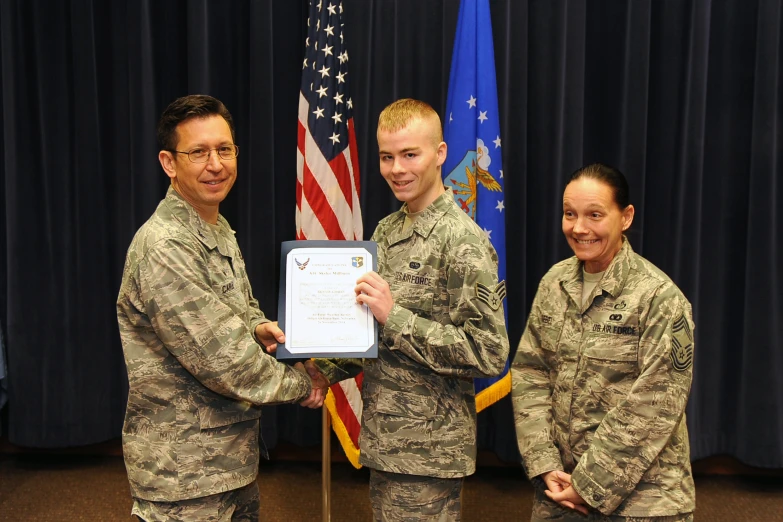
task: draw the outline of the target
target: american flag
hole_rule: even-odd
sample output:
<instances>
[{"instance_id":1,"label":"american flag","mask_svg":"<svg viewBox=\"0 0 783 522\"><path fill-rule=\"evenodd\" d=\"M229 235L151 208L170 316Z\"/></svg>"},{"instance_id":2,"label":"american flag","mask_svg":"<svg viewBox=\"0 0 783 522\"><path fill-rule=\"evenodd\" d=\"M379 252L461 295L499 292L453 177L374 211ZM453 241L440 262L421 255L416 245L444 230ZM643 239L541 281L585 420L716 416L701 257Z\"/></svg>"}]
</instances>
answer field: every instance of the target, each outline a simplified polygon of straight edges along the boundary
<instances>
[{"instance_id":1,"label":"american flag","mask_svg":"<svg viewBox=\"0 0 783 522\"><path fill-rule=\"evenodd\" d=\"M297 182L297 239L310 239L361 240L363 232L359 200L360 185L355 133L352 115L352 100L348 92L348 53L343 43L342 4L310 1L305 57L303 61L299 106Z\"/></svg>"},{"instance_id":2,"label":"american flag","mask_svg":"<svg viewBox=\"0 0 783 522\"><path fill-rule=\"evenodd\" d=\"M349 56L344 44L342 3L319 0L310 2L305 56L302 65L302 78L299 103L296 202L296 239L362 240L363 230L359 199L360 187L357 149L352 111L353 104L348 87L348 68ZM348 458L355 467L359 467L359 434L362 408L361 393L361 375L355 379L341 382L332 386L325 403L332 417L333 427Z\"/></svg>"}]
</instances>

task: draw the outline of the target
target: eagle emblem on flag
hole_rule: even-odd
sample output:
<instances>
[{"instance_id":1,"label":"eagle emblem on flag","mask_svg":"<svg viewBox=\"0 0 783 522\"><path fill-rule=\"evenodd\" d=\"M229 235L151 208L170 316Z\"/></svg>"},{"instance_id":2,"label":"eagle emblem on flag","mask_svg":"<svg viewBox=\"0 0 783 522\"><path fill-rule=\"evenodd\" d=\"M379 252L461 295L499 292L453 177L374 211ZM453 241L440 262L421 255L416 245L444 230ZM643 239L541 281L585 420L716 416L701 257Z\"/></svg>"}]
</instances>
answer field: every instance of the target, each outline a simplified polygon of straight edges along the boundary
<instances>
[{"instance_id":1,"label":"eagle emblem on flag","mask_svg":"<svg viewBox=\"0 0 783 522\"><path fill-rule=\"evenodd\" d=\"M476 150L468 150L463 158L447 177L444 182L453 184L453 192L455 199L460 206L472 219L476 218L476 204L478 184L490 191L502 191L501 186L488 170L491 160L488 149L484 144L483 140L478 139L476 143Z\"/></svg>"}]
</instances>

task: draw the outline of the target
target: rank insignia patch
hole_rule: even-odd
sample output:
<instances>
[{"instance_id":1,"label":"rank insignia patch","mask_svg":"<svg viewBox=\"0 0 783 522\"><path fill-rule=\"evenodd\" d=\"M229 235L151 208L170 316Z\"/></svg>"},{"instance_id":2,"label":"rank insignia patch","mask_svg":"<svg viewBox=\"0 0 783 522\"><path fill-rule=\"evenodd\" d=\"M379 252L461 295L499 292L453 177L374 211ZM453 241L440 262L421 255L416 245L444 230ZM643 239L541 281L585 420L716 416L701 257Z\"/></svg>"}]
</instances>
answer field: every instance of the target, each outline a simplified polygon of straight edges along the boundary
<instances>
[{"instance_id":1,"label":"rank insignia patch","mask_svg":"<svg viewBox=\"0 0 783 522\"><path fill-rule=\"evenodd\" d=\"M502 304L503 300L506 296L506 285L505 281L501 281L492 289L480 283L476 283L476 289L477 297L488 305L496 312Z\"/></svg>"},{"instance_id":2,"label":"rank insignia patch","mask_svg":"<svg viewBox=\"0 0 783 522\"><path fill-rule=\"evenodd\" d=\"M693 340L693 334L684 315L682 313L674 322L672 328L673 336L670 357L674 368L679 371L684 371L691 367L693 363L693 353L694 349Z\"/></svg>"}]
</instances>

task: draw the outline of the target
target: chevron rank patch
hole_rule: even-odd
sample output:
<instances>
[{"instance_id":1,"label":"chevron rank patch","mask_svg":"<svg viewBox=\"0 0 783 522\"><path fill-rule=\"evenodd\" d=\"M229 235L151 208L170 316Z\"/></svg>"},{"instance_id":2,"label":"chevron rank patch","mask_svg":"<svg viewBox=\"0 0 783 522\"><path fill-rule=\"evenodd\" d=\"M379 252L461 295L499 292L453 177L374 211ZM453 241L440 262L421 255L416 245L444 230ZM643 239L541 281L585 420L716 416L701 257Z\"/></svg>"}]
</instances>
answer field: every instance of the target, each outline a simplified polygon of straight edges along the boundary
<instances>
[{"instance_id":1,"label":"chevron rank patch","mask_svg":"<svg viewBox=\"0 0 783 522\"><path fill-rule=\"evenodd\" d=\"M692 366L694 353L693 334L684 315L682 313L674 322L672 328L673 336L670 357L674 368L679 371L684 371Z\"/></svg>"},{"instance_id":2,"label":"chevron rank patch","mask_svg":"<svg viewBox=\"0 0 783 522\"><path fill-rule=\"evenodd\" d=\"M505 281L500 281L494 288L490 288L480 283L476 283L476 291L478 299L486 303L493 311L497 311L502 304L503 300L506 296L506 285Z\"/></svg>"}]
</instances>

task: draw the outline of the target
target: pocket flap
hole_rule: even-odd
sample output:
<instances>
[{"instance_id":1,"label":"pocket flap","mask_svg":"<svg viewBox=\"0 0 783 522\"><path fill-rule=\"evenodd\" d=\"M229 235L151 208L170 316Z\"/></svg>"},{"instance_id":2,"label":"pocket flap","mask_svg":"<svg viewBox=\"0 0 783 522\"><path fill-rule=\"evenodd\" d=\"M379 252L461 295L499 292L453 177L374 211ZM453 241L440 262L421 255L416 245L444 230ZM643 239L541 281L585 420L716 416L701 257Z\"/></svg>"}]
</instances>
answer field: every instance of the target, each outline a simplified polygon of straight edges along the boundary
<instances>
[{"instance_id":1,"label":"pocket flap","mask_svg":"<svg viewBox=\"0 0 783 522\"><path fill-rule=\"evenodd\" d=\"M435 417L437 412L437 402L431 397L408 392L398 391L384 390L379 396L377 401L376 408L379 413L404 417L423 419L430 419Z\"/></svg>"},{"instance_id":2,"label":"pocket flap","mask_svg":"<svg viewBox=\"0 0 783 522\"><path fill-rule=\"evenodd\" d=\"M586 346L584 353L588 357L610 361L623 361L625 362L636 361L638 357L638 343L613 345L614 344L603 342L606 340L600 340L600 344L596 344L591 346Z\"/></svg>"},{"instance_id":3,"label":"pocket flap","mask_svg":"<svg viewBox=\"0 0 783 522\"><path fill-rule=\"evenodd\" d=\"M248 420L257 419L261 417L261 409L250 404L246 403L237 403L221 408L204 405L199 406L199 421L202 429L207 429L216 428Z\"/></svg>"}]
</instances>

